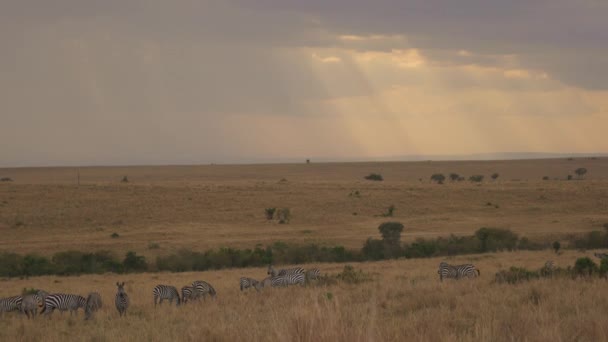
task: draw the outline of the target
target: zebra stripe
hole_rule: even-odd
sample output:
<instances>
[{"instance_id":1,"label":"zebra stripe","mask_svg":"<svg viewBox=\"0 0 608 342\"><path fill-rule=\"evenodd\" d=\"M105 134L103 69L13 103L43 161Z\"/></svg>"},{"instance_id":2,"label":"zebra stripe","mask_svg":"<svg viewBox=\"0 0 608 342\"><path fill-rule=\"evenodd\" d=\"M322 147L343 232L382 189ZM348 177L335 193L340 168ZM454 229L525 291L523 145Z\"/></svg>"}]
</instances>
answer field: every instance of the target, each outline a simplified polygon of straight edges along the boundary
<instances>
[{"instance_id":1,"label":"zebra stripe","mask_svg":"<svg viewBox=\"0 0 608 342\"><path fill-rule=\"evenodd\" d=\"M306 273L306 279L311 280L315 280L319 278L320 276L320 270L316 268L315 268L308 270Z\"/></svg>"},{"instance_id":2,"label":"zebra stripe","mask_svg":"<svg viewBox=\"0 0 608 342\"><path fill-rule=\"evenodd\" d=\"M193 296L193 287L191 286L185 286L181 288L182 299L182 303L186 303L189 301L194 299Z\"/></svg>"},{"instance_id":3,"label":"zebra stripe","mask_svg":"<svg viewBox=\"0 0 608 342\"><path fill-rule=\"evenodd\" d=\"M21 308L21 304L23 299L22 296L14 296L12 297L4 298L0 299L0 314L6 312L10 312L19 310Z\"/></svg>"},{"instance_id":4,"label":"zebra stripe","mask_svg":"<svg viewBox=\"0 0 608 342\"><path fill-rule=\"evenodd\" d=\"M100 294L96 292L93 292L88 295L85 306L84 310L85 312L85 320L88 320L92 318L94 313L98 311L102 306L102 302Z\"/></svg>"},{"instance_id":5,"label":"zebra stripe","mask_svg":"<svg viewBox=\"0 0 608 342\"><path fill-rule=\"evenodd\" d=\"M124 289L124 282L120 283L116 282L117 288L117 292L115 298L115 306L118 311L121 318L124 314L126 317L126 311L129 306L130 303L129 298L127 294Z\"/></svg>"},{"instance_id":6,"label":"zebra stripe","mask_svg":"<svg viewBox=\"0 0 608 342\"><path fill-rule=\"evenodd\" d=\"M282 269L277 272L272 266L273 265L269 265L268 268L267 274L271 276L272 277L293 274L305 273L304 269L300 267L297 267L289 269Z\"/></svg>"},{"instance_id":7,"label":"zebra stripe","mask_svg":"<svg viewBox=\"0 0 608 342\"><path fill-rule=\"evenodd\" d=\"M166 299L170 300L170 304L173 304L173 301L176 300L176 305L179 306L180 304L180 298L179 294L177 290L174 286L166 285L157 285L153 290L154 304L156 308L157 300L159 300L158 304L162 304L162 301Z\"/></svg>"},{"instance_id":8,"label":"zebra stripe","mask_svg":"<svg viewBox=\"0 0 608 342\"><path fill-rule=\"evenodd\" d=\"M439 266L438 274L440 275L440 280L443 281L443 278L450 278L459 279L465 277L473 278L480 275L480 271L476 269L474 265L470 264L456 265L450 265L445 262L441 262Z\"/></svg>"},{"instance_id":9,"label":"zebra stripe","mask_svg":"<svg viewBox=\"0 0 608 342\"><path fill-rule=\"evenodd\" d=\"M195 281L192 283L193 291L193 298L198 298L202 296L205 300L207 294L209 294L214 299L218 296L214 288L208 283L204 281Z\"/></svg>"},{"instance_id":10,"label":"zebra stripe","mask_svg":"<svg viewBox=\"0 0 608 342\"><path fill-rule=\"evenodd\" d=\"M259 286L259 281L258 281L254 279L245 277L241 277L239 282L241 291L242 291L245 289L252 287L256 288L257 291Z\"/></svg>"},{"instance_id":11,"label":"zebra stripe","mask_svg":"<svg viewBox=\"0 0 608 342\"><path fill-rule=\"evenodd\" d=\"M20 311L26 315L29 320L29 317L34 318L38 311L38 307L41 307L45 304L41 296L37 294L30 294L23 296L22 301L20 307Z\"/></svg>"},{"instance_id":12,"label":"zebra stripe","mask_svg":"<svg viewBox=\"0 0 608 342\"><path fill-rule=\"evenodd\" d=\"M53 313L55 309L59 309L61 313L68 310L70 311L70 315L77 314L78 308L84 308L86 304L86 299L80 295L70 294L61 294L54 294L48 295L45 299L45 304L41 312L41 314L46 312L46 315L49 315Z\"/></svg>"},{"instance_id":13,"label":"zebra stripe","mask_svg":"<svg viewBox=\"0 0 608 342\"><path fill-rule=\"evenodd\" d=\"M305 274L301 273L295 274L289 274L280 276L270 277L265 280L264 286L269 285L272 287L284 287L297 284L304 285L305 283Z\"/></svg>"}]
</instances>

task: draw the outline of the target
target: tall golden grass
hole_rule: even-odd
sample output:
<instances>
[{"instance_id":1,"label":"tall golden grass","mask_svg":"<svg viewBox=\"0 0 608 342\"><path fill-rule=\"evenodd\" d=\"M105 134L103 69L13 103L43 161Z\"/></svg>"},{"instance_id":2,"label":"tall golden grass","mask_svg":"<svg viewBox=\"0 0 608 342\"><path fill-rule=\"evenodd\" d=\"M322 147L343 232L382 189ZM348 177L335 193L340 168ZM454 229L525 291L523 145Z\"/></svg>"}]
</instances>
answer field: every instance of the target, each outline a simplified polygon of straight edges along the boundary
<instances>
[{"instance_id":1,"label":"tall golden grass","mask_svg":"<svg viewBox=\"0 0 608 342\"><path fill-rule=\"evenodd\" d=\"M599 341L608 339L608 289L605 279L544 279L516 285L495 284L492 277L497 270L511 266L539 268L550 258L560 266L572 265L577 257L593 254L567 251L559 256L546 251L501 253L452 258L451 263L474 262L482 272L478 279L438 282L437 267L440 259L402 260L352 264L373 276L371 281L358 284L337 283L332 285L297 287L240 292L238 284L239 276L265 277L265 268L239 269L197 273L170 273L119 275L110 274L75 277L43 277L2 282L1 297L19 293L23 287L39 287L52 292L56 291L86 294L90 291L100 291L105 305L92 321L85 321L81 310L76 317L56 312L50 318L38 316L34 321L17 314L6 314L0 320L0 340L9 341L240 341L391 341ZM185 285L195 280L207 280L218 290L218 299L183 305L178 307L165 304L154 309L152 289L157 284ZM120 319L114 307L115 282L124 280L132 303L126 318ZM326 275L342 271L342 264L318 265Z\"/></svg>"}]
</instances>

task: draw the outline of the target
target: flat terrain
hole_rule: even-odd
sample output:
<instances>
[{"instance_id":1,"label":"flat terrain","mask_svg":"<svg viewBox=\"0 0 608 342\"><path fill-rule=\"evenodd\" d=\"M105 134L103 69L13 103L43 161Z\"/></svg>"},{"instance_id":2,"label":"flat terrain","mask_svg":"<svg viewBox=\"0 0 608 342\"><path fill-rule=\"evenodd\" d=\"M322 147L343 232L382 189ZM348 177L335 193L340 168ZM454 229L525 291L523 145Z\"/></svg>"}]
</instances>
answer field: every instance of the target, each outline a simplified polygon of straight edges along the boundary
<instances>
[{"instance_id":1,"label":"flat terrain","mask_svg":"<svg viewBox=\"0 0 608 342\"><path fill-rule=\"evenodd\" d=\"M0 177L11 177L14 182L0 182L0 251L48 254L69 249L86 250L110 250L122 253L130 249L148 256L169 253L184 247L200 250L225 246L248 248L277 241L334 245L359 248L367 238L378 236L377 226L388 219L381 216L392 204L396 208L393 219L405 224L404 240L450 234L470 234L481 227L507 228L529 237L566 234L599 229L608 221L608 158L576 158L567 159L505 161L410 162L311 164L170 166L0 169ZM482 183L446 181L442 186L429 181L431 174L453 172L465 177L476 174L486 175ZM293 217L288 225L265 220L263 210L268 207L289 207ZM585 179L568 181L565 177L581 166L588 169ZM382 174L385 180L381 182L363 180L364 176L373 172ZM499 173L498 180L491 180L490 174ZM119 182L128 175L129 183ZM161 248L149 249L152 244L157 244ZM120 238L110 238L113 233L119 234ZM360 196L349 196L357 190ZM76 183L80 173L80 186Z\"/></svg>"}]
</instances>

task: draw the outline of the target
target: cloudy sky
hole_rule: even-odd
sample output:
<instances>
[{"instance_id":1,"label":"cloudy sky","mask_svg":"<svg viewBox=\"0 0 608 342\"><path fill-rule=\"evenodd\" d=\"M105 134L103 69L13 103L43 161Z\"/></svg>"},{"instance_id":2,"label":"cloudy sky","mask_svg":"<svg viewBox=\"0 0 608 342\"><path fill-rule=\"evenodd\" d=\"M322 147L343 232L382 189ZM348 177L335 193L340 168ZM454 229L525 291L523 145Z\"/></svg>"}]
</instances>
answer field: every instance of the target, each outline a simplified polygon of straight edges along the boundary
<instances>
[{"instance_id":1,"label":"cloudy sky","mask_svg":"<svg viewBox=\"0 0 608 342\"><path fill-rule=\"evenodd\" d=\"M214 0L210 1L178 0L2 0L0 10L0 166L43 165L209 163L316 158L362 159L409 155L433 155L508 152L608 152L608 2L604 0L458 0L364 0Z\"/></svg>"}]
</instances>

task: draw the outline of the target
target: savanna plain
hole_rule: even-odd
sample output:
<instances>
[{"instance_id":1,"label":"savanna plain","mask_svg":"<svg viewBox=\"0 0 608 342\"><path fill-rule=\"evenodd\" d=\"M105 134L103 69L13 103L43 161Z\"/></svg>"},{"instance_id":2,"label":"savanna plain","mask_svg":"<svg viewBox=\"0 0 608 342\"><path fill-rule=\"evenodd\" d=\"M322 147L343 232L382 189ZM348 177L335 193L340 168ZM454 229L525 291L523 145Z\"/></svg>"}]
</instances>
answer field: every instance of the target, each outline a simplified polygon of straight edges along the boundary
<instances>
[{"instance_id":1,"label":"savanna plain","mask_svg":"<svg viewBox=\"0 0 608 342\"><path fill-rule=\"evenodd\" d=\"M10 177L13 181L0 183L0 252L35 253L47 256L66 250L93 251L105 250L121 255L132 250L150 260L185 248L200 251L219 247L250 248L281 242L360 249L368 237L379 238L378 225L388 220L401 222L405 228L400 238L405 242L448 235L471 235L482 226L508 229L532 240L563 240L564 250L514 251L459 256L348 263L365 274L368 280L355 284L342 281L240 292L239 277L266 278L266 268L231 269L175 273L159 272L70 276L48 276L0 280L0 298L20 294L23 288L40 288L50 292L86 294L94 290L101 294L104 306L91 321L65 313L29 320L17 313L5 313L0 319L0 340L149 341L251 340L256 341L387 341L395 340L440 341L608 341L608 283L602 278L546 278L512 285L493 282L495 273L513 266L539 269L548 259L563 267L574 265L575 259L601 251L567 248L568 237L600 229L608 222L608 158L565 158L561 159L501 161L326 163L259 165L222 165L0 169L0 177ZM159 283L179 287L203 279L215 287L219 297L185 305L153 307L152 288ZM436 268L443 259L453 264L474 263L482 274L474 279L439 281ZM113 304L117 281L124 281L132 303L125 318L120 318ZM289 208L292 217L286 225L265 219L265 207ZM345 265L338 263L298 265L319 268L324 275L340 274ZM462 181L432 182L430 175L456 173L466 178ZM384 181L370 181L362 178L371 173L382 174ZM470 175L485 175L483 182L468 181ZM394 207L392 218L382 217L390 206ZM582 167L589 171L580 177L573 171Z\"/></svg>"}]
</instances>

